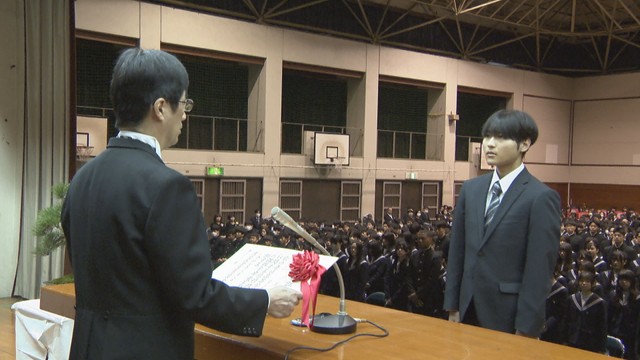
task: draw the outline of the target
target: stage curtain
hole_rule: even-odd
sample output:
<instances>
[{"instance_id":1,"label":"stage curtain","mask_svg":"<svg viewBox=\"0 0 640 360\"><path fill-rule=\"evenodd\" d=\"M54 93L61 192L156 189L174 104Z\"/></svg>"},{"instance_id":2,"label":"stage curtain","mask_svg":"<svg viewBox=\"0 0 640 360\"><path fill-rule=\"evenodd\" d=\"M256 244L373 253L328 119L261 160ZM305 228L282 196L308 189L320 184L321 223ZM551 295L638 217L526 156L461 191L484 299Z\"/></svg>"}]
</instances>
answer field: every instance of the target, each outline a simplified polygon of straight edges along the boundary
<instances>
[{"instance_id":1,"label":"stage curtain","mask_svg":"<svg viewBox=\"0 0 640 360\"><path fill-rule=\"evenodd\" d=\"M32 230L38 211L51 205L55 200L50 189L56 184L68 181L70 141L70 41L71 21L70 0L43 1L39 0L17 0L22 8L23 37L24 95L23 107L24 121L22 131L22 150L21 223L18 243L19 251L13 295L37 299L43 282L62 276L64 264L64 249L59 249L47 257L38 257L33 254L36 242Z\"/></svg>"}]
</instances>

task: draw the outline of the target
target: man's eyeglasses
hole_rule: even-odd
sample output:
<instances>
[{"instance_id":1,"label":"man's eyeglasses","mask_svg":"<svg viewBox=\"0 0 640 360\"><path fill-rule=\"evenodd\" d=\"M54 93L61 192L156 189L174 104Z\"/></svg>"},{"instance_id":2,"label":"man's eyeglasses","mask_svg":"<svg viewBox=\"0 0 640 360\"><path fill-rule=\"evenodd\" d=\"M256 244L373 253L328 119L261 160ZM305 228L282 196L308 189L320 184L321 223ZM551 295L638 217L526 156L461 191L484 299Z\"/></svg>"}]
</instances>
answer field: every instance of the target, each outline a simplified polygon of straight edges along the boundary
<instances>
[{"instance_id":1,"label":"man's eyeglasses","mask_svg":"<svg viewBox=\"0 0 640 360\"><path fill-rule=\"evenodd\" d=\"M184 111L187 113L188 113L193 109L194 105L194 101L191 99L187 99L183 100L180 100L179 103L184 103L185 105Z\"/></svg>"}]
</instances>

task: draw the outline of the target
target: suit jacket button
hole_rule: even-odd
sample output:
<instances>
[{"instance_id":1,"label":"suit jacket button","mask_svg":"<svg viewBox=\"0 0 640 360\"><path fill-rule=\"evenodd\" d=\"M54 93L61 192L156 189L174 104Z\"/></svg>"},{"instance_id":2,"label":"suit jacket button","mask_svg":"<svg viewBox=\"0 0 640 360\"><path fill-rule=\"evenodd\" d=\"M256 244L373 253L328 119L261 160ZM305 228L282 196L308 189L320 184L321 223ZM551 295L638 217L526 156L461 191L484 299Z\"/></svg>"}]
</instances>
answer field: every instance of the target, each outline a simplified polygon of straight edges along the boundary
<instances>
[{"instance_id":1,"label":"suit jacket button","mask_svg":"<svg viewBox=\"0 0 640 360\"><path fill-rule=\"evenodd\" d=\"M476 254L481 257L484 256L484 252L482 251L480 251Z\"/></svg>"}]
</instances>

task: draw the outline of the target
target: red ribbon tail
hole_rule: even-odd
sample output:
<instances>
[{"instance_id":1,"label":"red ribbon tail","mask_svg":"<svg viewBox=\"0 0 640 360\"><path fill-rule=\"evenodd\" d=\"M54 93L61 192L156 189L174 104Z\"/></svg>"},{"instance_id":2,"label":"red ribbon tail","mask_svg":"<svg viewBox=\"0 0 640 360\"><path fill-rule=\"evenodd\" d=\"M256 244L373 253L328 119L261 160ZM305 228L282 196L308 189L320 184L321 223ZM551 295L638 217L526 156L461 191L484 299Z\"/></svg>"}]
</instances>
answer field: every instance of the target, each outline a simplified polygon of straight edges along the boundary
<instances>
[{"instance_id":1,"label":"red ribbon tail","mask_svg":"<svg viewBox=\"0 0 640 360\"><path fill-rule=\"evenodd\" d=\"M317 299L317 297L321 281L321 275L327 270L322 266L318 264L318 268L311 280L310 288L311 292L310 296L312 299L313 307L312 314L312 318L310 328L313 328L313 323L315 318Z\"/></svg>"},{"instance_id":2,"label":"red ribbon tail","mask_svg":"<svg viewBox=\"0 0 640 360\"><path fill-rule=\"evenodd\" d=\"M302 312L302 317L301 315L302 322L304 325L309 326L309 303L312 291L311 290L310 286L307 281L301 281L301 291L303 295Z\"/></svg>"}]
</instances>

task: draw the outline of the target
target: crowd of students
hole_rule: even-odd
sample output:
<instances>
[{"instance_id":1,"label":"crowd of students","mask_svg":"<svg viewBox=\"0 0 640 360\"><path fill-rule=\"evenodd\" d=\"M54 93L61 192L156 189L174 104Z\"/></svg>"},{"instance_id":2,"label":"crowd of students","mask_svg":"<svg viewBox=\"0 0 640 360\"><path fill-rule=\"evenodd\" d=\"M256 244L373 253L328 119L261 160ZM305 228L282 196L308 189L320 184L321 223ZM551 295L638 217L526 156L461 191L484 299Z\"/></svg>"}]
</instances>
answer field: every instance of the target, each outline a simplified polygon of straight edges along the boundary
<instances>
[{"instance_id":1,"label":"crowd of students","mask_svg":"<svg viewBox=\"0 0 640 360\"><path fill-rule=\"evenodd\" d=\"M634 211L583 211L568 209L559 235L560 251L550 293L547 299L545 330L540 339L596 352L605 353L607 335L620 339L626 348L625 359L637 359L638 320L640 309L639 277L640 273L640 218ZM452 207L443 206L437 214L430 216L427 209L415 211L408 208L404 216L396 219L389 208L378 222L370 214L358 221L328 223L305 219L298 222L333 255L339 258L338 264L343 276L346 298L424 315L446 319L448 314L442 307L445 289L450 226L453 220ZM298 235L269 218L263 218L257 209L254 216L242 225L229 216L225 221L217 214L208 230L214 267L222 263L243 245L249 243L311 251L311 246ZM331 268L323 275L321 293L334 296L340 295L335 271Z\"/></svg>"}]
</instances>

